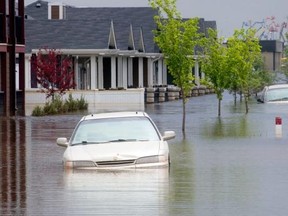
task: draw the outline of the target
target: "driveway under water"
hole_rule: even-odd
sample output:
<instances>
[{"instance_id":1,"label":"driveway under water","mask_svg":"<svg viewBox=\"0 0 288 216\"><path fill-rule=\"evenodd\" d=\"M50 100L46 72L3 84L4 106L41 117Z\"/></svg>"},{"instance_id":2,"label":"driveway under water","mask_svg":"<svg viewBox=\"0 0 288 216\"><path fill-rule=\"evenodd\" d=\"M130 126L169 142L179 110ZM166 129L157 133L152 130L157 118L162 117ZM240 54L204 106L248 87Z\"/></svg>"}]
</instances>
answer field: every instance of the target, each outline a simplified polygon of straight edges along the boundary
<instances>
[{"instance_id":1,"label":"driveway under water","mask_svg":"<svg viewBox=\"0 0 288 216\"><path fill-rule=\"evenodd\" d=\"M40 117L30 117L0 118L0 215L146 215L232 216L282 216L288 213L288 114L288 105L277 105L250 103L250 111L246 116L244 106L238 102L235 107L232 95L226 94L222 103L222 116L217 118L217 101L215 95L207 95L200 97L191 98L187 104L186 129L186 136L184 140L181 132L182 108L182 102L178 101L146 105L146 111L158 126L161 132L165 130L175 130L177 135L176 139L169 141L171 164L170 169L153 169L106 171L64 171L61 162L64 149L55 145L56 137L69 137L75 125L84 113L80 114ZM275 136L275 117L282 117L282 134Z\"/></svg>"}]
</instances>

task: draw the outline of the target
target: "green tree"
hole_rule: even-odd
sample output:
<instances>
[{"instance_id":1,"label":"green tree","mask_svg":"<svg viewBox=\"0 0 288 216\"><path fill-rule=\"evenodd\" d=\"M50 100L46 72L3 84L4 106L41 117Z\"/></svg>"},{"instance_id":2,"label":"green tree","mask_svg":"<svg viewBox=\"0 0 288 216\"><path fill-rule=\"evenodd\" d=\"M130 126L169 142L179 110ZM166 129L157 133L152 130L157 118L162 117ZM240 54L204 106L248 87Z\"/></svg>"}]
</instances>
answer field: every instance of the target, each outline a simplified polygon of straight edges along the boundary
<instances>
[{"instance_id":1,"label":"green tree","mask_svg":"<svg viewBox=\"0 0 288 216\"><path fill-rule=\"evenodd\" d=\"M203 60L202 68L205 73L206 76L205 76L208 82L212 83L218 100L218 116L221 116L221 102L223 98L223 93L225 89L226 89L228 84L227 61L227 50L226 46L223 45L223 38L218 38L217 35L217 31L209 28L208 32L208 36L207 43L205 47L205 56Z\"/></svg>"},{"instance_id":2,"label":"green tree","mask_svg":"<svg viewBox=\"0 0 288 216\"><path fill-rule=\"evenodd\" d=\"M153 9L158 9L158 14L154 18L157 25L157 30L154 31L154 40L162 52L169 72L172 75L175 85L179 86L182 97L183 118L182 119L182 131L185 136L185 120L186 110L185 106L187 101L188 94L194 85L193 81L194 77L192 73L192 69L195 63L194 55L195 47L200 44L200 42L203 37L199 32L198 22L198 18L183 20L176 7L176 0L148 0Z\"/></svg>"},{"instance_id":3,"label":"green tree","mask_svg":"<svg viewBox=\"0 0 288 216\"><path fill-rule=\"evenodd\" d=\"M258 38L255 36L256 30L252 29L245 30L241 29L239 30L235 30L233 36L228 39L227 56L229 60L228 63L230 82L230 88L234 91L240 91L244 96L246 112L247 115L249 109L248 106L248 101L251 91L252 86L255 84L255 80L252 79L253 75L254 67L256 61L261 55L261 47Z\"/></svg>"},{"instance_id":4,"label":"green tree","mask_svg":"<svg viewBox=\"0 0 288 216\"><path fill-rule=\"evenodd\" d=\"M286 79L287 82L288 78L288 47L286 44L284 51L284 56L281 61L281 72L285 75ZM286 37L288 37L288 32L287 35Z\"/></svg>"},{"instance_id":5,"label":"green tree","mask_svg":"<svg viewBox=\"0 0 288 216\"><path fill-rule=\"evenodd\" d=\"M276 80L276 74L272 72L265 69L264 65L264 61L261 55L260 57L256 59L254 63L254 69L252 72L250 82L251 89L250 87L251 94L252 93L256 94L262 90L265 86L270 85Z\"/></svg>"}]
</instances>

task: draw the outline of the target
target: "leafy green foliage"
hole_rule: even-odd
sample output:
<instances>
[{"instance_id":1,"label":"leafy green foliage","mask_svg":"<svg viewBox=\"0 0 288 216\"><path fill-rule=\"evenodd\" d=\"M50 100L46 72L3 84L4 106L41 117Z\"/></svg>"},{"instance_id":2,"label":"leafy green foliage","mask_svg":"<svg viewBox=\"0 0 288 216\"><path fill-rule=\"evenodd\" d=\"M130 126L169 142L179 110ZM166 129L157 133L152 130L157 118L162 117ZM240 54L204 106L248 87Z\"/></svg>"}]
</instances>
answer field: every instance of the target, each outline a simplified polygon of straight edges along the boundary
<instances>
[{"instance_id":1,"label":"leafy green foliage","mask_svg":"<svg viewBox=\"0 0 288 216\"><path fill-rule=\"evenodd\" d=\"M183 102L183 112L182 131L185 132L185 105L187 101L187 97L194 85L193 81L194 77L192 73L192 69L195 63L194 55L195 53L195 48L202 44L203 36L199 33L198 18L183 20L176 7L176 0L149 0L150 4L153 8L158 10L158 14L154 18L158 29L154 31L154 40L159 47L163 55L169 72L173 78L174 84L180 88Z\"/></svg>"},{"instance_id":2,"label":"leafy green foliage","mask_svg":"<svg viewBox=\"0 0 288 216\"><path fill-rule=\"evenodd\" d=\"M212 83L213 86L218 99L218 116L222 115L221 114L221 106L220 106L223 95L224 89L226 89L228 85L229 76L227 64L228 61L227 56L227 51L226 47L223 46L223 38L218 39L217 35L217 31L209 28L208 32L208 36L206 45L204 51L205 49L205 56L202 61L203 65L203 70L205 73L207 81Z\"/></svg>"},{"instance_id":3,"label":"leafy green foliage","mask_svg":"<svg viewBox=\"0 0 288 216\"><path fill-rule=\"evenodd\" d=\"M281 71L285 76L287 81L288 79L288 47L287 44L284 50L284 58L282 58L281 65ZM288 37L288 34L287 35Z\"/></svg>"},{"instance_id":4,"label":"leafy green foliage","mask_svg":"<svg viewBox=\"0 0 288 216\"><path fill-rule=\"evenodd\" d=\"M248 98L250 94L251 89L255 84L255 80L251 79L253 77L254 65L261 55L261 47L258 39L255 35L256 31L257 30L251 29L245 30L243 29L239 30L235 30L235 31L232 37L230 37L228 41L227 56L229 59L228 64L230 81L229 79L230 89L234 91L239 91L243 93L245 101L246 109L246 113L248 113Z\"/></svg>"}]
</instances>

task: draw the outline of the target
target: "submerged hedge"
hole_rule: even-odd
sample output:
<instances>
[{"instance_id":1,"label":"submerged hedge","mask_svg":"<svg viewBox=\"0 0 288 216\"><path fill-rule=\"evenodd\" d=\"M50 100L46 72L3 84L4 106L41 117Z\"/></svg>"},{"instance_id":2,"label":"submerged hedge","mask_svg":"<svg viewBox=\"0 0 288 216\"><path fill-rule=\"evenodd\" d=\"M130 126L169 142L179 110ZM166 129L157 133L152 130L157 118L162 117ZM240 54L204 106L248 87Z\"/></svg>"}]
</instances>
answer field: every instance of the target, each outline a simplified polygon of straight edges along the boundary
<instances>
[{"instance_id":1,"label":"submerged hedge","mask_svg":"<svg viewBox=\"0 0 288 216\"><path fill-rule=\"evenodd\" d=\"M64 102L60 96L56 96L53 101L46 102L44 106L37 106L33 109L32 114L32 116L39 116L52 115L61 114L82 110L87 110L88 108L88 104L82 95L80 99L73 99L72 95L70 93L68 99L64 100Z\"/></svg>"}]
</instances>

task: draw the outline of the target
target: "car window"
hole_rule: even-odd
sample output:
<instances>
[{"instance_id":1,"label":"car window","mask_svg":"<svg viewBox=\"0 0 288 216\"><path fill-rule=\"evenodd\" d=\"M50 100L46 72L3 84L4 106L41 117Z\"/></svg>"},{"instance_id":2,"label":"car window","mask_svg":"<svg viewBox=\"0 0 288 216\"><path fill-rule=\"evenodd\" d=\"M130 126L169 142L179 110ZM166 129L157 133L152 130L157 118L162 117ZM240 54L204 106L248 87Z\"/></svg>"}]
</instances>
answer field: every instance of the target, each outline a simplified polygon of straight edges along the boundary
<instances>
[{"instance_id":1,"label":"car window","mask_svg":"<svg viewBox=\"0 0 288 216\"><path fill-rule=\"evenodd\" d=\"M269 89L267 92L267 101L273 101L284 100L288 100L288 88L279 88L275 89Z\"/></svg>"},{"instance_id":2,"label":"car window","mask_svg":"<svg viewBox=\"0 0 288 216\"><path fill-rule=\"evenodd\" d=\"M83 121L79 124L71 143L91 142L102 143L100 142L118 141L116 140L124 141L147 140L154 141L160 139L158 134L155 128L149 119L145 117L125 117L121 118L97 119Z\"/></svg>"}]
</instances>

